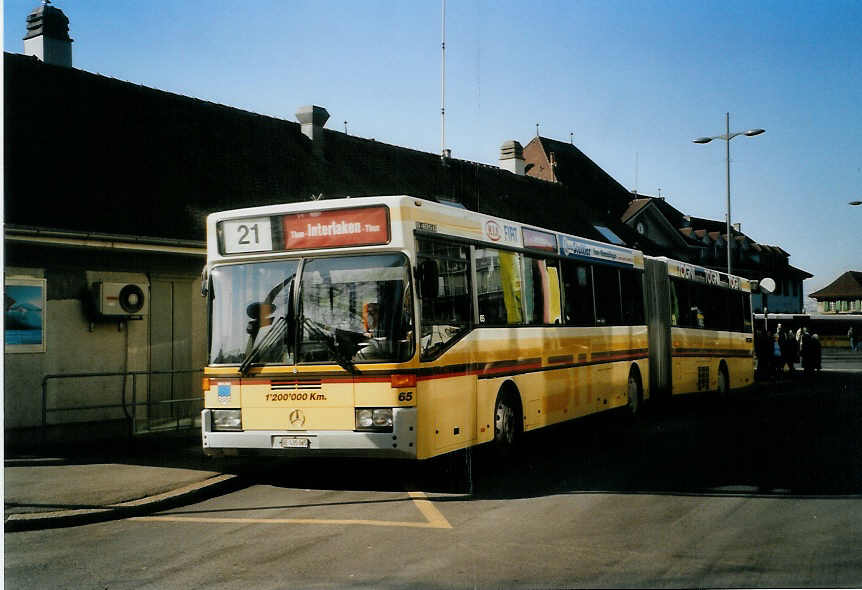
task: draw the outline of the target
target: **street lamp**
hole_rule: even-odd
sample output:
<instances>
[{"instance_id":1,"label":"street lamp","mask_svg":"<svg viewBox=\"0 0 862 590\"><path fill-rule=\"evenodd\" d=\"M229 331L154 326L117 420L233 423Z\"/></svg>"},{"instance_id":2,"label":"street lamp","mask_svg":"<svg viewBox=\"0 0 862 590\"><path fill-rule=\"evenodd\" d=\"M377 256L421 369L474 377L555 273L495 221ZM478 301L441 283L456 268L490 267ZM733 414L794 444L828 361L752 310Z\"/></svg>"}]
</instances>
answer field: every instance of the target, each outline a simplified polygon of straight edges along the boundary
<instances>
[{"instance_id":1,"label":"street lamp","mask_svg":"<svg viewBox=\"0 0 862 590\"><path fill-rule=\"evenodd\" d=\"M695 143L700 144L705 144L717 139L726 141L726 168L727 190L727 270L729 276L731 273L731 248L732 244L731 223L730 175L730 153L729 148L730 144L730 140L740 135L744 135L750 137L764 133L765 129L752 129L742 132L736 132L731 134L729 130L729 111L726 115L726 134L710 137L702 137L691 140Z\"/></svg>"}]
</instances>

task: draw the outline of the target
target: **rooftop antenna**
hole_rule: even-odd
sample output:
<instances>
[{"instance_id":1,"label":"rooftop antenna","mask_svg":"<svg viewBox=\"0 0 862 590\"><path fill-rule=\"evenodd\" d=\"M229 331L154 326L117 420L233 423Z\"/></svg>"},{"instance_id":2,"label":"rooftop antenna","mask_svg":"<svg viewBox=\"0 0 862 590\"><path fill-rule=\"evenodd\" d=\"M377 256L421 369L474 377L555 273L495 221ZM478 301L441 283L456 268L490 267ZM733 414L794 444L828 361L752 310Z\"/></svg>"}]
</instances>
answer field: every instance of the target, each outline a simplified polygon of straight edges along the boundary
<instances>
[{"instance_id":1,"label":"rooftop antenna","mask_svg":"<svg viewBox=\"0 0 862 590\"><path fill-rule=\"evenodd\" d=\"M638 189L639 167L639 152L636 152L635 157L635 183L634 194L637 195L638 193Z\"/></svg>"},{"instance_id":2,"label":"rooftop antenna","mask_svg":"<svg viewBox=\"0 0 862 590\"><path fill-rule=\"evenodd\" d=\"M346 119L344 122L344 132L346 136L348 133L348 122Z\"/></svg>"},{"instance_id":3,"label":"rooftop antenna","mask_svg":"<svg viewBox=\"0 0 862 590\"><path fill-rule=\"evenodd\" d=\"M539 127L540 125L538 121L536 124L536 137L539 137Z\"/></svg>"},{"instance_id":4,"label":"rooftop antenna","mask_svg":"<svg viewBox=\"0 0 862 590\"><path fill-rule=\"evenodd\" d=\"M572 132L570 132L570 144L573 145L573 137L574 133Z\"/></svg>"},{"instance_id":5,"label":"rooftop antenna","mask_svg":"<svg viewBox=\"0 0 862 590\"><path fill-rule=\"evenodd\" d=\"M445 45L446 1L442 0L441 29L442 36L441 51L441 139L441 157L446 157L445 134L445 68L446 62Z\"/></svg>"}]
</instances>

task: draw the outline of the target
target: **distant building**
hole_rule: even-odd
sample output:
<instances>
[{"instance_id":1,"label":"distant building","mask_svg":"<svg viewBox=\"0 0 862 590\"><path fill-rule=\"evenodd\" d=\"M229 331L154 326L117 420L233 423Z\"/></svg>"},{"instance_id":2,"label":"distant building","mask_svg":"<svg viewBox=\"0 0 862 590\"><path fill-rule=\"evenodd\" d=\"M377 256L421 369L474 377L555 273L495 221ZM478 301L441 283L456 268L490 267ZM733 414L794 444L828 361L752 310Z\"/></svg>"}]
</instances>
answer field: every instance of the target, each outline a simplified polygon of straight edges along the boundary
<instances>
[{"instance_id":1,"label":"distant building","mask_svg":"<svg viewBox=\"0 0 862 590\"><path fill-rule=\"evenodd\" d=\"M862 314L862 271L846 271L835 280L824 288L810 294L809 296L817 301L818 312L830 314Z\"/></svg>"},{"instance_id":2,"label":"distant building","mask_svg":"<svg viewBox=\"0 0 862 590\"><path fill-rule=\"evenodd\" d=\"M571 187L588 186L595 188L590 201L592 206L614 215L634 231L635 237L628 245L672 258L726 272L728 235L725 222L693 217L679 211L662 198L633 195L572 144L536 136L523 150L526 175ZM732 273L751 279L774 278L778 289L770 295L753 294L752 303L755 313L761 313L765 307L772 313L800 313L803 309L803 281L814 276L789 264L789 254L780 247L757 243L736 226L732 233Z\"/></svg>"},{"instance_id":3,"label":"distant building","mask_svg":"<svg viewBox=\"0 0 862 590\"><path fill-rule=\"evenodd\" d=\"M727 271L727 254L728 236L725 222L694 217L683 213L669 204L665 199L644 196L633 198L621 216L622 221L632 228L641 236L648 238L659 246L673 251L672 257L723 272ZM814 276L789 264L790 255L780 247L757 243L741 231L741 227L737 224L732 227L733 246L731 251L732 273L751 279L760 280L768 276L776 281L776 291L768 295L758 293L751 294L754 313L762 313L765 307L772 313L801 313L804 307L803 296L803 281Z\"/></svg>"}]
</instances>

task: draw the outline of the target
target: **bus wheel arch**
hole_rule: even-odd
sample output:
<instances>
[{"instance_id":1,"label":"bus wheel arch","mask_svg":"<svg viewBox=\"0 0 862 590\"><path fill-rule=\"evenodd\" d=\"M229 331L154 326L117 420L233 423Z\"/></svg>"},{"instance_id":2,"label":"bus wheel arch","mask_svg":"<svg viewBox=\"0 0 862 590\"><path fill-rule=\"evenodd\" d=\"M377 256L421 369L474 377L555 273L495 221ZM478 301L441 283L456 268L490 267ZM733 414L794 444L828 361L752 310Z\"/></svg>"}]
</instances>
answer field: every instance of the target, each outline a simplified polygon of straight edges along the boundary
<instances>
[{"instance_id":1,"label":"bus wheel arch","mask_svg":"<svg viewBox=\"0 0 862 590\"><path fill-rule=\"evenodd\" d=\"M517 444L523 432L523 409L520 392L514 382L506 381L499 389L494 407L494 445L504 454L509 453Z\"/></svg>"},{"instance_id":2,"label":"bus wheel arch","mask_svg":"<svg viewBox=\"0 0 862 590\"><path fill-rule=\"evenodd\" d=\"M643 384L640 370L637 364L633 364L630 368L627 384L627 398L628 396L627 407L628 413L632 416L637 416L643 405Z\"/></svg>"}]
</instances>

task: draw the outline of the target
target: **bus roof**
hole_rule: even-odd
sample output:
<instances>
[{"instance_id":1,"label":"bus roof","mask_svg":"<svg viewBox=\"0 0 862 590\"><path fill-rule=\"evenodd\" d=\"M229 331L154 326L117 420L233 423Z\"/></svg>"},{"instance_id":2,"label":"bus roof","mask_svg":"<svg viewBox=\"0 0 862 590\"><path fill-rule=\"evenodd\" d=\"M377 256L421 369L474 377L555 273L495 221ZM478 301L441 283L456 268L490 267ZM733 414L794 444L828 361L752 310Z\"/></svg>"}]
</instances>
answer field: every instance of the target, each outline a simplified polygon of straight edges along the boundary
<instances>
[{"instance_id":1,"label":"bus roof","mask_svg":"<svg viewBox=\"0 0 862 590\"><path fill-rule=\"evenodd\" d=\"M239 255L262 255L279 252L367 246L374 247L407 245L414 234L461 238L480 244L546 253L561 257L643 269L643 254L638 250L563 233L423 199L402 195L321 200L238 209L210 214L207 218L209 258L233 258ZM227 242L222 224L240 227L244 219L245 225L258 221L263 229L275 228L275 232L254 249Z\"/></svg>"}]
</instances>

